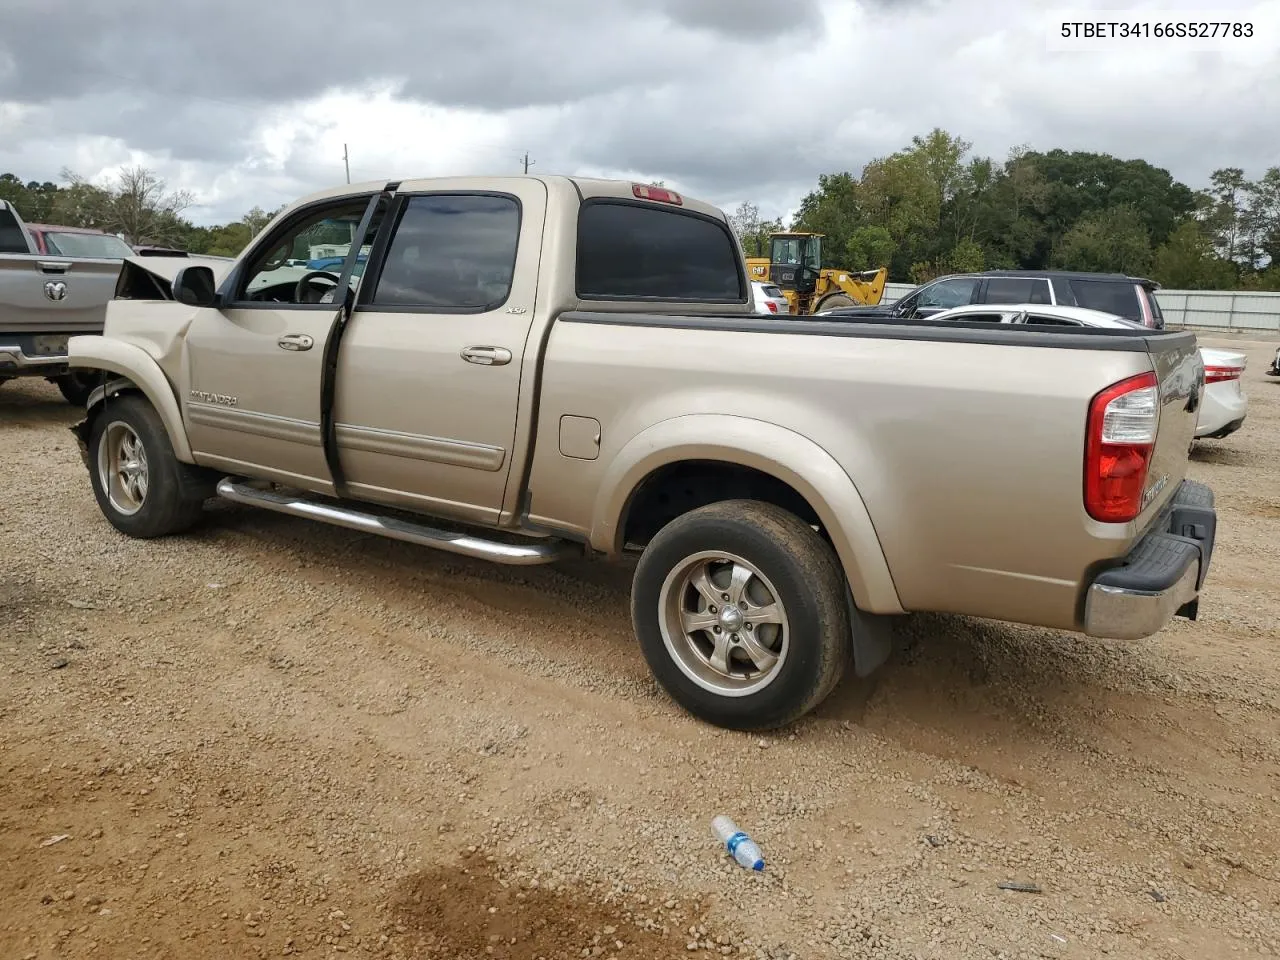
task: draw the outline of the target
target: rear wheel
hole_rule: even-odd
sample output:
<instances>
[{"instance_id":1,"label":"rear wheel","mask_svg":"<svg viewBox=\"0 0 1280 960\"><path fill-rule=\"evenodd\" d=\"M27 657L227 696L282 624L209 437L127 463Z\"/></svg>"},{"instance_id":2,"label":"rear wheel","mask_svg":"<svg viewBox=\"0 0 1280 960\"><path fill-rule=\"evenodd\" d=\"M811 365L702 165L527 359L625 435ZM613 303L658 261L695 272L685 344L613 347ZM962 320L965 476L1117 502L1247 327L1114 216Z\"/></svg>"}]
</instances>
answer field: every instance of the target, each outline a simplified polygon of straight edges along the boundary
<instances>
[{"instance_id":1,"label":"rear wheel","mask_svg":"<svg viewBox=\"0 0 1280 960\"><path fill-rule=\"evenodd\" d=\"M92 423L89 442L91 483L101 512L118 531L135 538L152 538L180 532L193 526L201 517L204 499L202 488L183 482L184 464L177 460L160 417L147 400L139 395L126 395L110 401Z\"/></svg>"},{"instance_id":2,"label":"rear wheel","mask_svg":"<svg viewBox=\"0 0 1280 960\"><path fill-rule=\"evenodd\" d=\"M833 550L808 524L781 508L756 500L721 501L692 511L667 524L648 544L637 566L632 596L633 625L647 661L658 682L686 710L709 723L736 729L767 729L787 724L815 708L837 685L850 660L850 624L844 601L844 577Z\"/></svg>"},{"instance_id":3,"label":"rear wheel","mask_svg":"<svg viewBox=\"0 0 1280 960\"><path fill-rule=\"evenodd\" d=\"M847 307L856 305L854 300L846 294L833 294L822 300L815 308L814 313L824 310Z\"/></svg>"}]
</instances>

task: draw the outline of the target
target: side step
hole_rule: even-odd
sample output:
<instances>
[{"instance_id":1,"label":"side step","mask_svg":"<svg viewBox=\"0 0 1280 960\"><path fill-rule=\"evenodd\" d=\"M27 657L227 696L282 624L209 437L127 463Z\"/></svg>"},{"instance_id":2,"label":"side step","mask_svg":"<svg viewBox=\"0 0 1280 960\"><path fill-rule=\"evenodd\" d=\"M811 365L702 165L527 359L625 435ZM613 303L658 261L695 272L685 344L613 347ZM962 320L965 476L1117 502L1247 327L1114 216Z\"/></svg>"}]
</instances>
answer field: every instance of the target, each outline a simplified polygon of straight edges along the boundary
<instances>
[{"instance_id":1,"label":"side step","mask_svg":"<svg viewBox=\"0 0 1280 960\"><path fill-rule=\"evenodd\" d=\"M217 495L233 502L254 506L288 515L317 520L330 524L462 555L510 565L540 565L582 555L581 548L566 541L552 539L530 544L515 544L482 539L467 534L442 530L396 518L383 516L346 507L319 503L298 497L252 486L246 482L224 477L217 485Z\"/></svg>"}]
</instances>

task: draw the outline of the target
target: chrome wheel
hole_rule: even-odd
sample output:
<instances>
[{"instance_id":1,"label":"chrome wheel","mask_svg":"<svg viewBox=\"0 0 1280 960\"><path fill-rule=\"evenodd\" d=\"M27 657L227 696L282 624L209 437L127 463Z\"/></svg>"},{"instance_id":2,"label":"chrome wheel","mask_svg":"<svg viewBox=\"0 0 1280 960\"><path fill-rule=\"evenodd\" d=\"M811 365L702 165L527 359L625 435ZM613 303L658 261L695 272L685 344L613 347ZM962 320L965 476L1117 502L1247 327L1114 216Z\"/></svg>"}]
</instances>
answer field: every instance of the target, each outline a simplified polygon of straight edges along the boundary
<instances>
[{"instance_id":1,"label":"chrome wheel","mask_svg":"<svg viewBox=\"0 0 1280 960\"><path fill-rule=\"evenodd\" d=\"M141 440L131 426L121 421L112 421L103 432L99 440L97 461L100 485L113 509L123 515L132 515L142 508L146 498L149 478L146 452Z\"/></svg>"},{"instance_id":2,"label":"chrome wheel","mask_svg":"<svg viewBox=\"0 0 1280 960\"><path fill-rule=\"evenodd\" d=\"M659 627L668 652L681 671L699 687L722 696L746 696L767 687L778 675L788 653L790 637L786 614L773 585L748 561L732 554L706 551L686 557L666 577L659 592Z\"/></svg>"}]
</instances>

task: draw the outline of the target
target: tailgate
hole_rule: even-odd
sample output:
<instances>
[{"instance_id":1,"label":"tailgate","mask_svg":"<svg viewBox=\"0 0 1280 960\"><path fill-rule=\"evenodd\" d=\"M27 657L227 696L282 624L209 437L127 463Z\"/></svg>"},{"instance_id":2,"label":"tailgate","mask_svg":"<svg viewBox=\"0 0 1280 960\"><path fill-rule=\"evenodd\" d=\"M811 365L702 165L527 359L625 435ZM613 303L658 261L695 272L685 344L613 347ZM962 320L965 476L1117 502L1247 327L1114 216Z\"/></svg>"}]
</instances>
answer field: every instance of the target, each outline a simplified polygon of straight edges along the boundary
<instances>
[{"instance_id":1,"label":"tailgate","mask_svg":"<svg viewBox=\"0 0 1280 960\"><path fill-rule=\"evenodd\" d=\"M1174 333L1153 336L1148 339L1149 354L1157 376L1160 409L1156 438L1144 496L1146 504L1138 523L1144 527L1176 491L1186 474L1189 451L1196 430L1204 387L1203 365L1195 335L1191 333Z\"/></svg>"},{"instance_id":2,"label":"tailgate","mask_svg":"<svg viewBox=\"0 0 1280 960\"><path fill-rule=\"evenodd\" d=\"M107 303L113 296L122 260L77 259L31 255L0 255L0 333L95 333L101 331Z\"/></svg>"}]
</instances>

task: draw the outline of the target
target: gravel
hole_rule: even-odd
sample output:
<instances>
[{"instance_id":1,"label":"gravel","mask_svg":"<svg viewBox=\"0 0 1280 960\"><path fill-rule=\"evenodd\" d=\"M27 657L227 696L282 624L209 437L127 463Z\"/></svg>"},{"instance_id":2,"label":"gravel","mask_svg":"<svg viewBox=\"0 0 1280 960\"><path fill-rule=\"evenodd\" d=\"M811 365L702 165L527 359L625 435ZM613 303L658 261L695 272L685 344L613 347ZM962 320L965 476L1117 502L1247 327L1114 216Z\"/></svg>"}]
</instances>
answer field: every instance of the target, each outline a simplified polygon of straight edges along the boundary
<instances>
[{"instance_id":1,"label":"gravel","mask_svg":"<svg viewBox=\"0 0 1280 960\"><path fill-rule=\"evenodd\" d=\"M1280 385L1262 376L1274 344L1238 340L1249 352L1250 415L1239 434L1197 445L1190 474L1213 485L1221 511L1218 548L1198 623L1177 622L1151 640L1127 644L969 619L917 615L902 627L893 659L874 679L847 681L812 718L765 737L717 730L686 717L655 688L629 632L628 569L586 564L518 572L220 503L200 528L183 538L139 543L117 536L99 515L68 427L77 416L46 383L8 382L0 391L0 539L6 560L0 590L0 956L512 957L988 958L1269 956L1280 952L1280 665L1274 652L1280 624L1274 572L1280 557ZM709 820L726 812L760 843L768 865L760 875L737 867L715 843Z\"/></svg>"}]
</instances>

